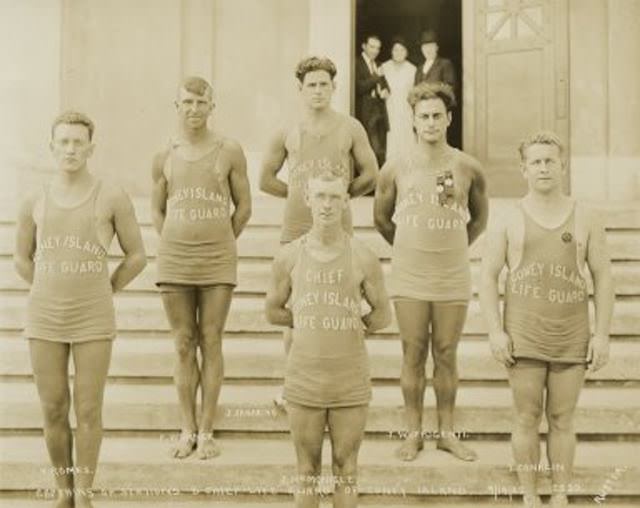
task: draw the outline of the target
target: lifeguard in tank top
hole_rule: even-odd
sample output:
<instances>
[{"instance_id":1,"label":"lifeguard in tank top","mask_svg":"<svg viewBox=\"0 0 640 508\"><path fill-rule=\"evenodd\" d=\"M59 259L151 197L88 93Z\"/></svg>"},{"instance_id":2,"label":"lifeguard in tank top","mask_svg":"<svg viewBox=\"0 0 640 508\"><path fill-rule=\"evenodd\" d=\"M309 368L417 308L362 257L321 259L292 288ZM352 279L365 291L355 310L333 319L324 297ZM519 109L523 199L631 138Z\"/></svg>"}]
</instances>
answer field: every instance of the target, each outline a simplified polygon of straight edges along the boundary
<instances>
[{"instance_id":1,"label":"lifeguard in tank top","mask_svg":"<svg viewBox=\"0 0 640 508\"><path fill-rule=\"evenodd\" d=\"M467 224L469 217L467 192L459 186L460 177L456 167L459 162L459 150L453 149L444 163L437 170L426 167L415 152L407 154L398 168L395 181L397 191L395 211L392 219L396 226L392 252L392 274L390 282L390 297L397 299L407 298L425 301L467 301L471 295L471 281L468 257L468 243Z\"/></svg>"},{"instance_id":2,"label":"lifeguard in tank top","mask_svg":"<svg viewBox=\"0 0 640 508\"><path fill-rule=\"evenodd\" d=\"M517 357L569 363L580 363L586 360L588 343L590 336L589 326L587 278L577 260L578 252L576 240L576 203L563 224L553 228L543 227L528 214L521 204L518 208L524 224L524 233L521 261L509 270L505 288L504 328L513 341L513 357Z\"/></svg>"},{"instance_id":3,"label":"lifeguard in tank top","mask_svg":"<svg viewBox=\"0 0 640 508\"><path fill-rule=\"evenodd\" d=\"M158 257L158 284L166 283L195 285L236 284L237 249L231 221L231 199L228 181L221 173L217 164L223 142L217 141L206 154L193 161L184 159L177 152L180 145L173 142L165 164L164 172L167 183L167 206L165 222L162 229Z\"/></svg>"},{"instance_id":4,"label":"lifeguard in tank top","mask_svg":"<svg viewBox=\"0 0 640 508\"><path fill-rule=\"evenodd\" d=\"M85 200L74 206L63 206L55 202L49 185L45 187L41 216L35 219L38 223L36 245L34 278L29 295L25 336L31 338L64 342L80 342L115 338L115 320L112 289L107 262L107 246L101 244L96 227L96 202L101 186L98 180Z\"/></svg>"},{"instance_id":5,"label":"lifeguard in tank top","mask_svg":"<svg viewBox=\"0 0 640 508\"><path fill-rule=\"evenodd\" d=\"M285 204L281 242L286 243L298 238L310 230L312 222L311 213L305 202L304 195L307 182L310 176L318 174L329 169L342 176L348 185L353 178L353 169L350 151L352 147L352 139L349 125L350 117L337 113L334 125L326 133L319 135L308 132L300 122L296 128L290 131L285 140L285 146L287 153L288 175L288 192ZM348 208L343 215L343 224L345 231L351 234L352 230L351 212Z\"/></svg>"},{"instance_id":6,"label":"lifeguard in tank top","mask_svg":"<svg viewBox=\"0 0 640 508\"><path fill-rule=\"evenodd\" d=\"M299 239L297 260L291 272L292 285L291 308L294 318L292 347L288 357L285 377L284 396L287 401L311 407L342 407L364 405L370 401L371 393L368 357L364 341L364 330L361 315L361 293L355 277L353 263L353 250L350 237L346 237L346 246L334 260L324 262L316 259L308 252L306 235Z\"/></svg>"}]
</instances>

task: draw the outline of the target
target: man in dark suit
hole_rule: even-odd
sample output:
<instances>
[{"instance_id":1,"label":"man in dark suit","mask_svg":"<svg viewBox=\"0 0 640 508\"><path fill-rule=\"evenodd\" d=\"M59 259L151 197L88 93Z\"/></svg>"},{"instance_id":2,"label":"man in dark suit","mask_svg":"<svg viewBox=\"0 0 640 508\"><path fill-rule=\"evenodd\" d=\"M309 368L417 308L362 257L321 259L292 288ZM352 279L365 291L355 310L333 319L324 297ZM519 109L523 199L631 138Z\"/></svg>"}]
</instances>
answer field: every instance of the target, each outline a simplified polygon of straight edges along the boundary
<instances>
[{"instance_id":1,"label":"man in dark suit","mask_svg":"<svg viewBox=\"0 0 640 508\"><path fill-rule=\"evenodd\" d=\"M447 59L438 56L438 38L437 33L432 30L427 30L422 34L420 43L422 53L425 58L424 62L417 69L415 80L415 84L422 82L443 82L451 86L456 94L457 92L457 82L455 70L451 61Z\"/></svg>"},{"instance_id":2,"label":"man in dark suit","mask_svg":"<svg viewBox=\"0 0 640 508\"><path fill-rule=\"evenodd\" d=\"M385 101L389 94L389 88L382 70L375 61L381 49L381 39L375 35L369 35L362 45L362 53L356 60L355 72L356 78L356 116L362 123L367 133L369 140L377 159L379 166L382 166L385 160L387 131L390 130Z\"/></svg>"}]
</instances>

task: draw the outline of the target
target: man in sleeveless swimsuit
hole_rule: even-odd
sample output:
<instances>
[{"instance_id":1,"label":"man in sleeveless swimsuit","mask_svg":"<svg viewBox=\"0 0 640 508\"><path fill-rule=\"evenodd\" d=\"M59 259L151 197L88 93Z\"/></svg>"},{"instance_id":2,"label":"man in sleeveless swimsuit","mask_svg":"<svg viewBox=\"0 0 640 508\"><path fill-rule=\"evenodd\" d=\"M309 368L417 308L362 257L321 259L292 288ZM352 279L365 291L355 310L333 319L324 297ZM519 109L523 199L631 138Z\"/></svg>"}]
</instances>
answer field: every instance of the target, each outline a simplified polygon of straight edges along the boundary
<instances>
[{"instance_id":1,"label":"man in sleeveless swimsuit","mask_svg":"<svg viewBox=\"0 0 640 508\"><path fill-rule=\"evenodd\" d=\"M496 221L487 234L483 260L480 299L489 329L491 350L496 359L506 365L513 394L516 414L512 436L512 447L525 507L541 507L536 484L540 458L539 426L544 407L548 423L547 456L552 478L551 507L566 506L576 441L573 428L573 416L586 369L596 371L608 362L609 333L614 301L613 286L603 224L597 213L582 206L562 192L562 180L565 169L562 144L554 133L538 132L523 141L520 147L521 167L528 184L528 193L503 220ZM595 313L595 333L591 337L589 328L587 276L586 265L593 276ZM498 276L506 264L508 269L503 320L499 309Z\"/></svg>"},{"instance_id":2,"label":"man in sleeveless swimsuit","mask_svg":"<svg viewBox=\"0 0 640 508\"><path fill-rule=\"evenodd\" d=\"M44 434L58 492L54 506L83 508L92 507L92 486L102 439L102 404L113 339L116 335L113 294L123 289L146 266L146 256L131 200L122 189L100 181L89 172L87 162L93 152L94 123L82 113L66 112L57 117L52 126L50 147L59 171L44 189L29 195L23 202L18 215L15 260L16 271L30 286L25 334L29 341L32 367L44 417ZM69 389L68 364L70 355L74 361L73 400L77 424L75 438L75 461L73 455L73 438L69 420L71 397ZM124 253L124 257L110 277L107 262L109 247L115 235Z\"/></svg>"},{"instance_id":3,"label":"man in sleeveless swimsuit","mask_svg":"<svg viewBox=\"0 0 640 508\"><path fill-rule=\"evenodd\" d=\"M239 144L209 129L207 123L214 107L211 84L199 77L189 77L182 82L178 92L176 107L179 120L179 136L168 149L155 156L153 163L152 215L154 226L160 235L157 283L175 343L176 357L174 374L181 414L181 435L170 453L176 458L185 458L197 449L197 456L203 460L219 455L219 448L213 437L213 422L223 378L222 335L236 281L237 250L236 241L249 219L251 212L251 199L244 154ZM200 384L202 407L200 425L196 419L196 392ZM197 355L198 346L201 352L202 363L198 366Z\"/></svg>"},{"instance_id":4,"label":"man in sleeveless swimsuit","mask_svg":"<svg viewBox=\"0 0 640 508\"><path fill-rule=\"evenodd\" d=\"M308 177L329 168L341 174L347 184L350 197L362 196L374 189L378 168L375 155L370 145L364 128L356 118L335 111L330 105L335 88L336 67L332 61L325 58L309 57L301 61L296 68L296 76L303 103L303 117L293 129L281 129L276 132L268 147L262 164L260 189L268 194L286 199L281 238L281 243L288 243L309 231L312 223L311 213L305 202L304 191ZM352 232L350 208L343 215L343 223L347 232ZM288 169L288 182L284 182L277 176L286 162ZM285 352L290 351L290 335L285 330L284 339ZM283 409L282 399L275 399L276 405Z\"/></svg>"},{"instance_id":5,"label":"man in sleeveless swimsuit","mask_svg":"<svg viewBox=\"0 0 640 508\"><path fill-rule=\"evenodd\" d=\"M474 158L448 145L446 139L447 129L451 122L455 99L451 88L445 84L420 83L411 90L408 98L413 110L417 142L413 149L395 160L388 161L381 171L374 204L375 227L393 247L390 294L394 301L403 350L401 382L406 414L407 436L395 454L402 460L414 460L423 446L422 422L424 393L426 385L425 367L430 343L434 364L433 381L437 403L438 433L437 448L444 450L463 460L476 460L475 452L462 444L454 433L454 408L458 382L456 351L465 320L471 287L468 247L484 230L488 216L488 202L481 166Z\"/></svg>"},{"instance_id":6,"label":"man in sleeveless swimsuit","mask_svg":"<svg viewBox=\"0 0 640 508\"><path fill-rule=\"evenodd\" d=\"M348 207L347 187L344 178L328 172L308 179L308 200L314 224L306 235L282 247L273 264L271 281L266 300L266 316L271 323L292 328L293 339L285 374L284 395L287 401L290 426L298 460L296 494L296 507L317 507L319 502L322 445L325 427L328 426L332 445L334 492L334 507L354 507L357 501L357 456L364 433L368 405L371 397L368 358L364 342L365 336L388 325L391 317L380 264L375 254L346 232L341 223L341 217ZM361 294L372 310L361 316Z\"/></svg>"}]
</instances>

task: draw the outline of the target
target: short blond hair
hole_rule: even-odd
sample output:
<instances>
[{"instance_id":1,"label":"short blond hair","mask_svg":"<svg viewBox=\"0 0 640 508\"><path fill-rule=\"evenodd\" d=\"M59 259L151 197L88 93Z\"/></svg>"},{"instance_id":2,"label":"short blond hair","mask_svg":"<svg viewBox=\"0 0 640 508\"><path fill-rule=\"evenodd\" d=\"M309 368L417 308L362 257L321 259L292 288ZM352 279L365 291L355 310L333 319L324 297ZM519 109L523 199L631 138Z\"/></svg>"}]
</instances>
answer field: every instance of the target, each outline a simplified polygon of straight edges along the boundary
<instances>
[{"instance_id":1,"label":"short blond hair","mask_svg":"<svg viewBox=\"0 0 640 508\"><path fill-rule=\"evenodd\" d=\"M346 181L342 172L340 172L339 167L329 166L331 167L324 168L316 173L314 173L308 178L307 183L308 188L311 182L312 181L329 182L333 182L337 181L341 182L346 191L348 191L348 185Z\"/></svg>"},{"instance_id":2,"label":"short blond hair","mask_svg":"<svg viewBox=\"0 0 640 508\"><path fill-rule=\"evenodd\" d=\"M521 142L518 149L520 155L521 161L525 161L525 150L534 144L553 145L557 146L560 154L562 155L564 151L564 146L558 135L551 131L541 130L533 133L524 138Z\"/></svg>"},{"instance_id":3,"label":"short blond hair","mask_svg":"<svg viewBox=\"0 0 640 508\"><path fill-rule=\"evenodd\" d=\"M61 124L78 125L82 125L87 128L89 140L92 140L95 128L93 121L85 114L77 111L68 110L58 115L54 120L51 127L51 137L53 140L56 127Z\"/></svg>"}]
</instances>

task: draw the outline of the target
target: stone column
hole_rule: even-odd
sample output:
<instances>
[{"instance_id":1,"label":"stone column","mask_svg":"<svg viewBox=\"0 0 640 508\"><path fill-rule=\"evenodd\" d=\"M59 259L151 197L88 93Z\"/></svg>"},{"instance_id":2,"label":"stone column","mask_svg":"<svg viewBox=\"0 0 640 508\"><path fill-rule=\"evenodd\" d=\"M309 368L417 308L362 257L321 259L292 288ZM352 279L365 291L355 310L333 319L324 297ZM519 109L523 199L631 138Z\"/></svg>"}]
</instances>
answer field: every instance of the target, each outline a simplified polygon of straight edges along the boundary
<instances>
[{"instance_id":1,"label":"stone column","mask_svg":"<svg viewBox=\"0 0 640 508\"><path fill-rule=\"evenodd\" d=\"M351 104L352 74L352 67L354 48L352 39L353 33L353 18L354 10L351 0L309 0L310 14L309 53L328 57L333 60L337 67L338 73L336 78L337 88L333 101L335 109L344 113L349 113Z\"/></svg>"},{"instance_id":2,"label":"stone column","mask_svg":"<svg viewBox=\"0 0 640 508\"><path fill-rule=\"evenodd\" d=\"M4 49L0 53L0 66L2 73L0 84L0 173L0 212L4 218L14 218L19 201L25 193L50 176L53 166L48 146L50 123L60 110L60 43L62 11L60 2L16 1L10 2L0 2L0 43Z\"/></svg>"}]
</instances>

